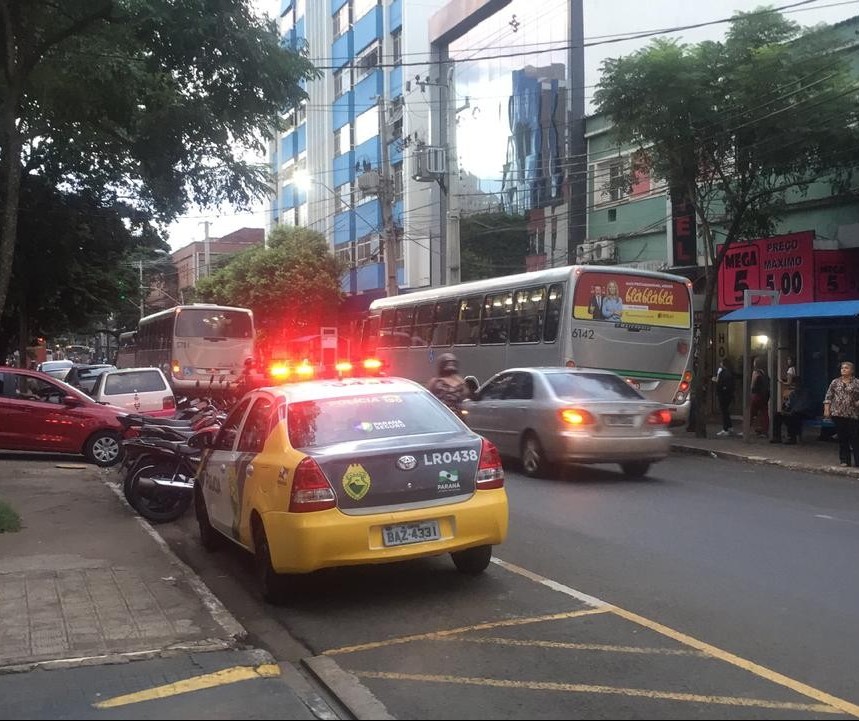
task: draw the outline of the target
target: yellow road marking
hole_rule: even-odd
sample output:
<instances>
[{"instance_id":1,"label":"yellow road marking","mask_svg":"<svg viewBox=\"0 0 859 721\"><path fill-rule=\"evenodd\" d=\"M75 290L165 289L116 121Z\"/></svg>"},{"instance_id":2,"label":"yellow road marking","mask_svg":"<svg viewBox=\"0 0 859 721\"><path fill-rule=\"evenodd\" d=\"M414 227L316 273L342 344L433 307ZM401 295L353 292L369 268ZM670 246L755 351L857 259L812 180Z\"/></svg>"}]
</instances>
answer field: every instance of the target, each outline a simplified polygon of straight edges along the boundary
<instances>
[{"instance_id":1,"label":"yellow road marking","mask_svg":"<svg viewBox=\"0 0 859 721\"><path fill-rule=\"evenodd\" d=\"M835 708L844 713L859 718L859 705L832 695L761 665L726 651L659 623L617 607L613 607L612 612L619 616L698 650L712 657L742 669L776 684L780 685Z\"/></svg>"},{"instance_id":2,"label":"yellow road marking","mask_svg":"<svg viewBox=\"0 0 859 721\"><path fill-rule=\"evenodd\" d=\"M802 704L741 697L719 696L656 691L646 689L548 682L531 682L486 678L475 678L441 675L425 675L353 670L349 672L359 677L389 680L431 682L546 691L555 691L573 693L590 693L619 695L695 703L717 704L730 706L764 708L782 710L793 710L803 712L836 714L841 712L827 704Z\"/></svg>"},{"instance_id":3,"label":"yellow road marking","mask_svg":"<svg viewBox=\"0 0 859 721\"><path fill-rule=\"evenodd\" d=\"M859 718L859 705L832 695L758 664L726 651L664 625L618 607L608 604L595 598L596 603L603 604L602 608L616 615L702 652L707 655L744 670L776 684L780 685L834 708L843 713ZM530 571L497 559L492 560L499 565L513 572L581 600L583 594Z\"/></svg>"},{"instance_id":4,"label":"yellow road marking","mask_svg":"<svg viewBox=\"0 0 859 721\"><path fill-rule=\"evenodd\" d=\"M246 667L240 666L234 667L137 692L114 697L95 703L94 707L98 709L111 708L158 699L252 679L275 677L280 675L280 668L275 664L266 664L255 667Z\"/></svg>"},{"instance_id":5,"label":"yellow road marking","mask_svg":"<svg viewBox=\"0 0 859 721\"><path fill-rule=\"evenodd\" d=\"M374 642L332 649L323 652L322 655L330 656L355 652L423 640L433 640L464 633L502 627L518 626L548 621L560 620L609 612L610 608L606 606L602 608L589 609L532 617L509 619L493 622L487 622L474 625L395 638L384 641Z\"/></svg>"},{"instance_id":6,"label":"yellow road marking","mask_svg":"<svg viewBox=\"0 0 859 721\"><path fill-rule=\"evenodd\" d=\"M445 641L529 647L552 648L557 649L595 651L621 653L687 656L708 657L706 653L690 649L679 649L652 647L619 646L615 645L578 643L512 639L495 637L473 637L456 636L434 639L441 641Z\"/></svg>"}]
</instances>

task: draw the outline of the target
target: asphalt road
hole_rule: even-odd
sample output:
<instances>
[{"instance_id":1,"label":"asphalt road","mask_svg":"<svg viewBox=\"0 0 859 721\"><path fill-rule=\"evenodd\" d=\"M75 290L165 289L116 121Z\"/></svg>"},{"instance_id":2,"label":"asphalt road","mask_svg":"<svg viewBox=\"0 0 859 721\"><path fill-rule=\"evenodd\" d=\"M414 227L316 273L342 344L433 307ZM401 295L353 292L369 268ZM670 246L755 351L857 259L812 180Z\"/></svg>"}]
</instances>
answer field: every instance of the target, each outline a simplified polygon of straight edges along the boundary
<instances>
[{"instance_id":1,"label":"asphalt road","mask_svg":"<svg viewBox=\"0 0 859 721\"><path fill-rule=\"evenodd\" d=\"M199 548L192 516L158 530L250 631L252 640L282 660L320 669L323 678L350 681L339 689L343 701L360 717L363 701L398 718L666 718L859 718L859 602L859 482L850 479L691 456L674 456L653 468L650 478L638 481L625 478L612 467L579 468L558 479L532 480L510 471L508 477L511 517L509 541L495 549L496 562L477 579L458 575L448 557L395 565L330 570L297 580L292 601L283 609L265 605L256 593L246 554L229 549L208 556Z\"/></svg>"}]
</instances>

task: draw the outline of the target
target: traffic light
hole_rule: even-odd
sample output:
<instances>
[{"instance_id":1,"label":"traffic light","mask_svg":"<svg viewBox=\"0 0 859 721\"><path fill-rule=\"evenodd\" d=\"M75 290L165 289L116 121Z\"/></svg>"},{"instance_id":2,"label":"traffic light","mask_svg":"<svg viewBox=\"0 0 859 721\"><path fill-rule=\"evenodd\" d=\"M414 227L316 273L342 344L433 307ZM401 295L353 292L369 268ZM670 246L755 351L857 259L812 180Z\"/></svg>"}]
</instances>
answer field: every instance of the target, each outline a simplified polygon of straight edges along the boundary
<instances>
[{"instance_id":1,"label":"traffic light","mask_svg":"<svg viewBox=\"0 0 859 721\"><path fill-rule=\"evenodd\" d=\"M124 280L118 280L118 285L119 297L121 300L125 300L127 296L126 293L126 288Z\"/></svg>"}]
</instances>

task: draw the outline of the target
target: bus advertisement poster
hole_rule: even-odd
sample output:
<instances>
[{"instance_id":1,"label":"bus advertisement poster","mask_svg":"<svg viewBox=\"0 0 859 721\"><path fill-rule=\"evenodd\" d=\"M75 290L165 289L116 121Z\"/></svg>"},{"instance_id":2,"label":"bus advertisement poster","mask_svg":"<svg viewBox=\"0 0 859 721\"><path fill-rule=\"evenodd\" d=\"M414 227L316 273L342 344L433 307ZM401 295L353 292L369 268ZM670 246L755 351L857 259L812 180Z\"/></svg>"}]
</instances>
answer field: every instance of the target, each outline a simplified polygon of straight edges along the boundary
<instances>
[{"instance_id":1,"label":"bus advertisement poster","mask_svg":"<svg viewBox=\"0 0 859 721\"><path fill-rule=\"evenodd\" d=\"M575 288L573 316L577 319L588 320L599 320L636 326L657 326L679 328L689 328L691 321L690 293L684 283L667 279L608 272L588 272L582 274Z\"/></svg>"}]
</instances>

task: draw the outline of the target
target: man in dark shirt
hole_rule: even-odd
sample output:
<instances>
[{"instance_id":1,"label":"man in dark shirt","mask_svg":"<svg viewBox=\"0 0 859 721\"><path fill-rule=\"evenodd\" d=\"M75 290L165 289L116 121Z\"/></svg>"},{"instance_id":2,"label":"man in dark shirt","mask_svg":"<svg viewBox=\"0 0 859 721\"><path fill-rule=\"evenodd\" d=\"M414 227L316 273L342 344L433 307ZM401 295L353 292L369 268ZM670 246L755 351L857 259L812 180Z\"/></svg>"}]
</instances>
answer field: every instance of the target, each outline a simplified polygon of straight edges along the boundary
<instances>
[{"instance_id":1,"label":"man in dark shirt","mask_svg":"<svg viewBox=\"0 0 859 721\"><path fill-rule=\"evenodd\" d=\"M790 381L788 394L783 403L782 411L775 414L773 425L773 437L770 443L781 443L781 429L783 424L787 429L788 438L784 443L789 444L796 444L804 420L812 416L813 403L810 395L807 390L801 385L799 376L793 375Z\"/></svg>"}]
</instances>

